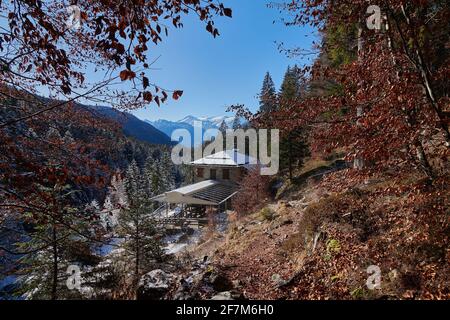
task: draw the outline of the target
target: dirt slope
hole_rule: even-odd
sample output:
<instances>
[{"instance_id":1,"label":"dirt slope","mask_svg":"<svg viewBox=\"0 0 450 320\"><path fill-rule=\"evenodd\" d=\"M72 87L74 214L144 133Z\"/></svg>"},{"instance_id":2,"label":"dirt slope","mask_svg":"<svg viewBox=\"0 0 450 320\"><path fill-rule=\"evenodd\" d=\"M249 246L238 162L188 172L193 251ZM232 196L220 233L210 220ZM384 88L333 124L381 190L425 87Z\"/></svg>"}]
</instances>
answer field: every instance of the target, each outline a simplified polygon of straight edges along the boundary
<instances>
[{"instance_id":1,"label":"dirt slope","mask_svg":"<svg viewBox=\"0 0 450 320\"><path fill-rule=\"evenodd\" d=\"M243 218L232 224L226 237L214 239L203 247L202 254L213 255L213 261L248 299L413 299L449 298L449 237L448 185L446 179L423 184L420 176L411 175L399 179L383 174L359 181L350 179L351 171L344 170L330 174L323 180L304 183L294 192L290 192L289 197L267 205L266 209ZM368 266L374 266L380 270L380 282L370 275L376 275L373 270L368 273ZM368 280L377 287L372 291L367 285Z\"/></svg>"}]
</instances>

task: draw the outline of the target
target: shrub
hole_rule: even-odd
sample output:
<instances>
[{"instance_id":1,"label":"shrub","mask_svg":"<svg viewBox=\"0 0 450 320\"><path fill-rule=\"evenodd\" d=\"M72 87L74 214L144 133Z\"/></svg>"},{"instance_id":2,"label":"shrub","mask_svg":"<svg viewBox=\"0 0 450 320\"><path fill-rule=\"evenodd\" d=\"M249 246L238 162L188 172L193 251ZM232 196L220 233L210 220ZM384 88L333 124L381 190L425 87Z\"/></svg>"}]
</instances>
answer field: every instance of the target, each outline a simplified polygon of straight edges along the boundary
<instances>
[{"instance_id":1,"label":"shrub","mask_svg":"<svg viewBox=\"0 0 450 320\"><path fill-rule=\"evenodd\" d=\"M354 227L364 230L367 228L362 224L370 224L370 220L367 217L363 195L359 190L351 190L346 192L324 197L312 204L306 209L300 222L298 232L292 235L283 243L282 248L289 252L293 252L299 250L308 248L314 241L314 237L318 237L322 226L327 223L347 223ZM327 244L327 253L331 258L331 254L338 252L340 249L340 243L336 240L330 239ZM351 211L351 216L343 216Z\"/></svg>"},{"instance_id":2,"label":"shrub","mask_svg":"<svg viewBox=\"0 0 450 320\"><path fill-rule=\"evenodd\" d=\"M359 228L365 231L370 230L370 220L367 215L366 210L366 202L363 193L358 189L353 189L346 192L325 197L309 206L305 211L300 227L300 232L307 236L312 237L316 232L320 231L320 227L327 222L336 223L343 222L347 222L355 228Z\"/></svg>"},{"instance_id":3,"label":"shrub","mask_svg":"<svg viewBox=\"0 0 450 320\"><path fill-rule=\"evenodd\" d=\"M249 171L245 177L242 180L239 185L240 189L238 194L233 198L232 202L232 206L234 210L235 210L239 217L254 212L258 209L262 207L267 201L270 197L269 187L270 185L270 179L268 176L264 176L260 175L260 168L256 167Z\"/></svg>"},{"instance_id":4,"label":"shrub","mask_svg":"<svg viewBox=\"0 0 450 320\"><path fill-rule=\"evenodd\" d=\"M265 207L260 211L260 215L263 220L272 221L275 217L275 212L271 209L267 207Z\"/></svg>"},{"instance_id":5,"label":"shrub","mask_svg":"<svg viewBox=\"0 0 450 320\"><path fill-rule=\"evenodd\" d=\"M341 247L339 241L335 239L329 239L326 244L327 252L327 253L332 254L337 253L340 251Z\"/></svg>"}]
</instances>

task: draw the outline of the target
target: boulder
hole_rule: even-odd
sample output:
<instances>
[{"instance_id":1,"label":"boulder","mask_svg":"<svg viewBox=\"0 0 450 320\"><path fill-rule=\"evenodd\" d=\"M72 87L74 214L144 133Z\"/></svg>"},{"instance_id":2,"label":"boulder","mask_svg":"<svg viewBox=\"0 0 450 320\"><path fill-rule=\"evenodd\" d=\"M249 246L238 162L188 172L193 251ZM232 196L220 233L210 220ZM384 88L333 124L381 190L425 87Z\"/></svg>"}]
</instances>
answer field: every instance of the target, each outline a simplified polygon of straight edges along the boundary
<instances>
[{"instance_id":1,"label":"boulder","mask_svg":"<svg viewBox=\"0 0 450 320\"><path fill-rule=\"evenodd\" d=\"M234 300L230 291L224 291L226 292L221 292L213 296L210 300Z\"/></svg>"},{"instance_id":2,"label":"boulder","mask_svg":"<svg viewBox=\"0 0 450 320\"><path fill-rule=\"evenodd\" d=\"M232 283L234 288L241 288L242 286L242 281L240 280L233 280Z\"/></svg>"},{"instance_id":3,"label":"boulder","mask_svg":"<svg viewBox=\"0 0 450 320\"><path fill-rule=\"evenodd\" d=\"M160 269L156 269L142 276L139 282L137 293L137 300L158 300L164 297L169 290L173 279L173 275L164 271Z\"/></svg>"},{"instance_id":4,"label":"boulder","mask_svg":"<svg viewBox=\"0 0 450 320\"><path fill-rule=\"evenodd\" d=\"M245 297L241 294L235 291L223 291L225 292L220 292L211 297L210 301L211 300L243 300L244 298Z\"/></svg>"}]
</instances>

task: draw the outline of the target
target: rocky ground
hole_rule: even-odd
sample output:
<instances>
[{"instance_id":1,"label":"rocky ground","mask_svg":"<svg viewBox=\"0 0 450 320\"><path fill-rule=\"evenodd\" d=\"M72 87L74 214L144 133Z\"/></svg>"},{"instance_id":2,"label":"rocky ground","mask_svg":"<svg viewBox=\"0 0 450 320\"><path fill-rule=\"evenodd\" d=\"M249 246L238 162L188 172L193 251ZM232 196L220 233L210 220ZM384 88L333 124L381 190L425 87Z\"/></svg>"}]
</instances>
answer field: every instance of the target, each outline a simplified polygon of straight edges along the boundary
<instances>
[{"instance_id":1,"label":"rocky ground","mask_svg":"<svg viewBox=\"0 0 450 320\"><path fill-rule=\"evenodd\" d=\"M316 197L316 191L312 190L307 196L300 200L282 201L268 205L274 216L261 216L260 212L248 216L229 226L228 232L224 234L216 234L200 244L192 247L178 256L181 265L189 266L172 272L154 270L142 278L139 299L155 299L153 298L184 300L189 299L259 299L280 298L284 295L280 289L294 276L297 265L301 262L290 259L280 251L281 245L290 235L295 233L303 211L311 200Z\"/></svg>"}]
</instances>

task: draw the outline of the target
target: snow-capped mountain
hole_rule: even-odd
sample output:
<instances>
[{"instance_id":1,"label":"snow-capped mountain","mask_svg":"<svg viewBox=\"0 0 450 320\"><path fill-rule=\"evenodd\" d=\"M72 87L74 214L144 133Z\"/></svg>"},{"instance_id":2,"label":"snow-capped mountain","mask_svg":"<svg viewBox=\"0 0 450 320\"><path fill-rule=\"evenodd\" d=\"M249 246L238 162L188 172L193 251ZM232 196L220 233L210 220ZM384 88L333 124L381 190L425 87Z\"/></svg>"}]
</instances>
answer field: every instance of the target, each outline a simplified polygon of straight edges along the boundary
<instances>
[{"instance_id":1,"label":"snow-capped mountain","mask_svg":"<svg viewBox=\"0 0 450 320\"><path fill-rule=\"evenodd\" d=\"M219 128L224 120L227 126L227 127L231 127L234 121L235 117L236 116L225 116L203 117L197 117L190 115L176 122L181 123L186 123L193 126L195 121L201 121L204 128L205 127L212 127Z\"/></svg>"},{"instance_id":2,"label":"snow-capped mountain","mask_svg":"<svg viewBox=\"0 0 450 320\"><path fill-rule=\"evenodd\" d=\"M190 115L178 121L171 121L162 119L155 121L145 120L150 124L170 137L171 137L173 131L177 129L185 129L189 131L193 139L193 144L198 145L202 141L198 139L194 140L194 122L201 122L203 132L209 129L218 129L221 125L224 120L228 128L232 128L235 116L224 116L202 117L197 117ZM245 122L240 118L240 124Z\"/></svg>"}]
</instances>

